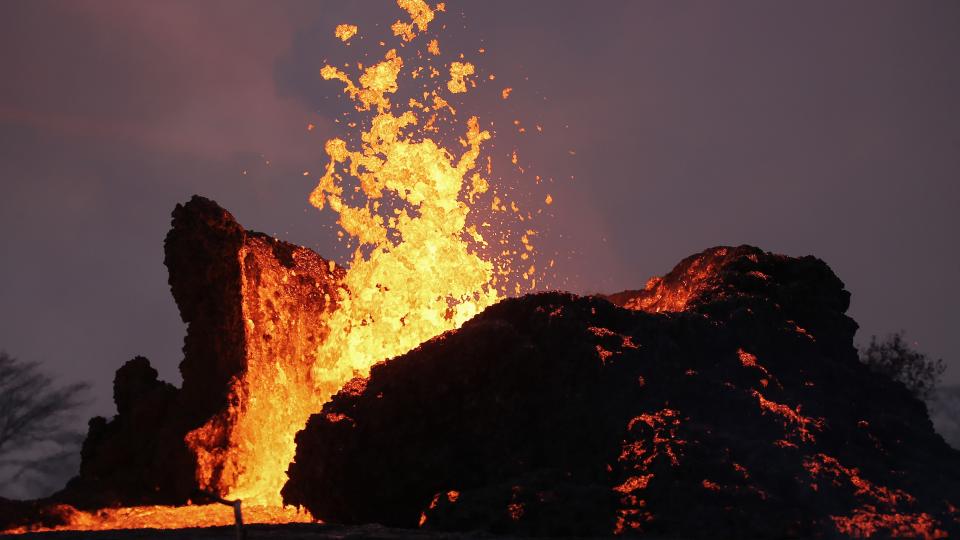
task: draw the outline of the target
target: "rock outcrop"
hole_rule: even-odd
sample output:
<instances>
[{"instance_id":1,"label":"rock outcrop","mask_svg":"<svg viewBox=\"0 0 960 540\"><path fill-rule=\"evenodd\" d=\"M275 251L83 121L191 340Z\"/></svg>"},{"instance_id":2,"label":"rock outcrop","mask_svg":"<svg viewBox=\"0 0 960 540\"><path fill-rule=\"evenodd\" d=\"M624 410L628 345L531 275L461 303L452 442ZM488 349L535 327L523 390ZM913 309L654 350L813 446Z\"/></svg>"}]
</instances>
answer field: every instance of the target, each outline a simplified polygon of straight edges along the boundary
<instances>
[{"instance_id":1,"label":"rock outcrop","mask_svg":"<svg viewBox=\"0 0 960 540\"><path fill-rule=\"evenodd\" d=\"M841 282L819 259L784 257L745 247L711 249L683 261L671 273L651 281L645 289L600 298L549 292L500 302L463 326L395 359L374 366L368 378L349 382L297 436L297 453L282 494L287 502L307 507L316 518L335 522L540 535L649 534L682 537L906 536L931 538L960 534L960 454L934 432L924 406L901 385L878 376L859 363L852 339L857 326L845 313L850 299Z\"/></svg>"},{"instance_id":2,"label":"rock outcrop","mask_svg":"<svg viewBox=\"0 0 960 540\"><path fill-rule=\"evenodd\" d=\"M91 420L88 436L83 446L80 474L52 499L85 509L118 506L196 502L218 492L224 469L231 470L227 451L236 411L246 389L243 374L281 358L302 359L309 354L309 346L328 331L323 321L335 306L337 285L343 273L311 250L243 229L230 213L208 199L196 196L174 210L172 228L165 241L165 258L171 290L187 328L181 372L184 381L180 389L157 379L157 373L143 357L134 358L117 371L113 391L118 414L110 420L100 417ZM309 362L288 362L302 371L308 370ZM196 444L190 449L184 439L194 431ZM204 462L203 474L198 469L198 460Z\"/></svg>"},{"instance_id":3,"label":"rock outcrop","mask_svg":"<svg viewBox=\"0 0 960 540\"><path fill-rule=\"evenodd\" d=\"M934 538L960 534L960 454L934 432L925 407L901 385L871 372L859 362L852 341L857 324L846 315L850 295L826 264L814 257L790 258L743 246L714 248L688 258L644 288L600 298L548 292L502 301L456 330L434 338L409 353L374 366L369 377L351 381L296 435L297 451L282 492L286 502L306 507L315 517L332 522L532 535L649 534L676 537L900 536ZM328 316L337 307L343 271L313 252L245 229L213 201L196 197L175 209L165 248L171 288L186 327L181 389L162 381L144 357L133 358L117 371L114 383L115 418L93 418L83 449L80 474L61 492L43 501L0 501L0 530L19 525L62 523L72 509L203 502L257 473L242 468L289 449L289 439L261 438L250 445L246 429L303 424L303 410L317 410L309 381L315 347L329 334Z\"/></svg>"},{"instance_id":4,"label":"rock outcrop","mask_svg":"<svg viewBox=\"0 0 960 540\"><path fill-rule=\"evenodd\" d=\"M158 380L158 374L145 357L136 357L123 365L116 373L114 381L114 398L118 414L110 420L98 416L90 420L88 434L82 446L80 472L55 499L82 508L97 508L122 505L165 504L181 504L195 495L194 458L183 442L183 436L191 425L178 389L171 384Z\"/></svg>"},{"instance_id":5,"label":"rock outcrop","mask_svg":"<svg viewBox=\"0 0 960 540\"><path fill-rule=\"evenodd\" d=\"M316 348L329 332L328 315L337 308L340 286L345 270L306 248L280 241L258 232L243 231L230 214L212 202L195 196L187 205L174 210L174 225L165 242L171 289L188 327L184 350L185 357L180 367L184 382L182 390L196 428L185 436L198 461L197 478L201 490L222 495L258 474L245 468L249 462L264 463L264 455L281 455L284 441L262 436L250 442L250 424L260 424L266 431L275 426L302 425L305 414L300 408L319 409L310 383ZM290 457L275 466L282 471Z\"/></svg>"}]
</instances>

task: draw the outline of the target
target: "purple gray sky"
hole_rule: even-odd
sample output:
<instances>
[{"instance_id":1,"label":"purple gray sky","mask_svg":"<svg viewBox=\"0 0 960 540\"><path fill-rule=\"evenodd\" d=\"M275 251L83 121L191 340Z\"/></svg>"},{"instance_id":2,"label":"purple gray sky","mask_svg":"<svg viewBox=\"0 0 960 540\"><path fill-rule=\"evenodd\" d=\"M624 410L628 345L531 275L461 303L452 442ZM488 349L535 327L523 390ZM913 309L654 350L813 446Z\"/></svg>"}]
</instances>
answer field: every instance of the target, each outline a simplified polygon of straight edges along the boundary
<instances>
[{"instance_id":1,"label":"purple gray sky","mask_svg":"<svg viewBox=\"0 0 960 540\"><path fill-rule=\"evenodd\" d=\"M497 153L506 154L515 143L530 174L517 180L509 169L500 171L511 182L531 184L530 173L549 178L555 217L543 225L542 253L560 252L557 286L579 292L609 292L642 286L649 276L664 273L683 257L713 245L747 243L790 255L815 254L828 262L853 294L852 314L861 325L860 340L904 328L918 348L948 361L947 382L960 383L960 252L956 249L960 222L960 4L952 2L552 2L449 2L440 43L444 52L462 53L514 91L510 99L474 102L476 112L499 127ZM244 225L343 259L330 233L333 218L308 207L307 196L323 160L323 140L343 131L331 121L343 110L338 85L319 80L323 60L350 57L332 35L335 24L350 22L372 36L402 14L392 2L168 2L8 0L0 6L0 347L20 358L40 361L65 380L88 380L96 387L91 413L113 414L110 391L114 369L136 354L148 356L166 380L177 382L184 329L168 290L161 246L173 206L197 192L221 202ZM543 134L510 134L512 119L543 125Z\"/></svg>"}]
</instances>

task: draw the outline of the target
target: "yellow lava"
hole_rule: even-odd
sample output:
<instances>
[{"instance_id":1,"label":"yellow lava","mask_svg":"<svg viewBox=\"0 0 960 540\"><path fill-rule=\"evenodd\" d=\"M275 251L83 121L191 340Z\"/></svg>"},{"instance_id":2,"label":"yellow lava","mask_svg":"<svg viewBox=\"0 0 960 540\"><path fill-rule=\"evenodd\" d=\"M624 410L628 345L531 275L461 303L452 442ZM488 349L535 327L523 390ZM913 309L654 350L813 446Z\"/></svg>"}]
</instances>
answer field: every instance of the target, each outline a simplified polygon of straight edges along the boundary
<instances>
[{"instance_id":1,"label":"yellow lava","mask_svg":"<svg viewBox=\"0 0 960 540\"><path fill-rule=\"evenodd\" d=\"M359 28L355 25L345 24L339 24L335 29L335 36L342 41L345 42L349 41L353 36L357 34Z\"/></svg>"},{"instance_id":2,"label":"yellow lava","mask_svg":"<svg viewBox=\"0 0 960 540\"><path fill-rule=\"evenodd\" d=\"M358 112L369 116L359 134L360 148L353 148L342 138L329 139L324 146L330 162L309 199L314 206L338 212L342 235L359 245L338 292L338 309L329 316L329 334L301 358L251 358L243 380L235 385L226 421L212 421L186 437L198 457L198 482L205 489L227 499L239 499L252 504L282 508L280 492L295 451L294 435L351 377L367 375L370 365L403 353L437 335L458 326L500 298L493 284L493 265L471 252L470 245L483 243L483 237L465 224L470 207L459 199L465 190L464 178L475 169L481 143L491 138L474 117L468 120L459 157L428 137L413 139L422 123L412 109L395 116L390 96L398 91L398 79L405 62L395 49L389 49L380 61L362 68L356 80L343 69L325 64L320 73L323 79L339 81ZM397 0L411 18L397 35L407 42L426 30L436 11L419 1ZM432 96L434 107L453 113L453 108L435 91ZM487 183L477 177L469 183L473 193L485 191ZM340 24L334 34L342 40L355 26ZM348 177L357 185L344 187Z\"/></svg>"},{"instance_id":3,"label":"yellow lava","mask_svg":"<svg viewBox=\"0 0 960 540\"><path fill-rule=\"evenodd\" d=\"M294 434L351 378L366 375L373 364L400 355L429 339L457 327L500 299L509 271L506 257L491 261L478 254L489 245L490 225L482 233L476 224L467 225L472 203L490 189L489 166L478 167L482 145L492 137L476 117L468 117L455 132L459 145L451 149L440 140L435 124L442 115L447 126L457 120L451 94L464 93L475 67L468 62L450 62L451 82L429 76L437 87L422 93L422 99L391 99L398 91L405 60L395 47L385 51L380 60L349 73L350 67L325 65L319 73L324 80L338 81L362 118L350 139L330 138L324 146L329 161L309 199L317 209L336 211L342 237L356 248L336 298L338 309L330 314L328 335L303 358L263 359L245 373L228 428L219 432L213 423L187 437L201 462L197 477L202 486L224 498L280 508L286 468L295 454ZM393 25L394 33L405 43L425 32L442 5L431 8L421 0L396 0L411 18ZM202 441L225 437L224 455L204 454ZM529 232L520 248L525 262L532 249ZM342 40L355 26L340 24L334 34ZM534 284L534 267L524 262L523 278ZM439 53L439 44L432 38L427 47ZM410 52L410 62L424 59L414 50ZM431 64L412 70L437 72Z\"/></svg>"},{"instance_id":4,"label":"yellow lava","mask_svg":"<svg viewBox=\"0 0 960 540\"><path fill-rule=\"evenodd\" d=\"M57 512L67 519L68 525L53 527L25 527L4 531L3 534L18 534L64 530L84 530L88 531L103 530L138 529L174 529L196 527L234 526L235 520L233 508L220 504L173 506L147 506L103 509L89 512L77 510L67 504L56 508ZM243 507L243 519L245 524L273 524L315 521L306 512L290 508L255 506Z\"/></svg>"},{"instance_id":5,"label":"yellow lava","mask_svg":"<svg viewBox=\"0 0 960 540\"><path fill-rule=\"evenodd\" d=\"M450 93L463 93L467 91L467 77L475 73L475 66L468 62L455 62L450 63L450 79L447 86Z\"/></svg>"},{"instance_id":6,"label":"yellow lava","mask_svg":"<svg viewBox=\"0 0 960 540\"><path fill-rule=\"evenodd\" d=\"M397 0L397 4L409 14L411 21L408 23L398 20L391 27L395 36L401 37L404 41L409 42L417 36L417 31L422 32L426 31L429 24L435 17L436 12L441 12L445 10L445 4L441 3L437 4L435 9L431 9L427 3L423 0Z\"/></svg>"},{"instance_id":7,"label":"yellow lava","mask_svg":"<svg viewBox=\"0 0 960 540\"><path fill-rule=\"evenodd\" d=\"M354 375L364 374L373 363L396 356L443 332L457 327L500 298L494 286L494 266L471 250L471 245L486 242L475 228L467 228L468 199L487 190L488 182L475 171L482 144L492 136L480 127L477 117L469 117L460 140L461 150L455 154L424 133L416 101L411 100L412 108L396 115L389 96L398 90L397 77L404 62L392 48L379 63L365 68L356 85L345 72L328 65L321 72L322 77L341 81L348 96L357 103L357 111L374 111L367 130L360 133L360 148L350 148L346 141L336 138L326 142L329 163L309 201L319 209L328 208L339 214L339 226L359 244L346 276L340 309L332 315L334 333L319 347L313 376L321 386L339 386ZM450 71L462 74L460 83L466 91L462 76L473 72L473 65L453 62ZM434 103L437 109L449 104L434 93ZM355 179L356 190L345 189L346 178ZM358 193L362 195L357 203L347 202L347 197Z\"/></svg>"},{"instance_id":8,"label":"yellow lava","mask_svg":"<svg viewBox=\"0 0 960 540\"><path fill-rule=\"evenodd\" d=\"M508 249L506 232L475 216L468 225L471 206L479 212L492 208L505 213L508 202L493 194L493 204L478 199L490 191L491 160L480 162L481 147L492 137L475 116L460 120L449 100L476 84L466 78L477 72L472 63L455 61L448 65L451 78L445 85L433 65L421 65L410 71L411 79L425 71L437 87L422 93L422 100L391 100L406 61L396 49L388 49L378 61L351 75L348 67L324 66L319 74L326 80L339 81L357 112L365 116L354 134L355 144L336 137L325 142L328 164L309 200L316 207L338 213L341 236L356 248L337 295L337 310L330 313L329 334L298 357L256 358L234 386L226 422L213 421L189 434L186 441L197 455L199 484L224 499L243 499L247 522L304 521L307 517L282 506L280 491L286 480L286 468L295 455L294 434L352 377L367 375L372 365L406 352L427 340L459 326L500 299L511 278L511 252L529 266L534 232L528 229L521 246ZM232 523L231 508L211 506L125 508L72 514L70 529L207 526ZM443 3L432 8L422 0L396 0L411 19L391 26L410 62L424 59L406 44L425 32ZM345 43L356 35L356 26L341 23L333 34ZM454 126L456 144L450 145L440 139L438 124ZM536 283L533 264L523 273L531 289ZM439 44L433 38L427 46L432 55L440 54ZM515 293L521 293L520 283L509 283ZM515 214L521 215L516 203L508 203Z\"/></svg>"}]
</instances>

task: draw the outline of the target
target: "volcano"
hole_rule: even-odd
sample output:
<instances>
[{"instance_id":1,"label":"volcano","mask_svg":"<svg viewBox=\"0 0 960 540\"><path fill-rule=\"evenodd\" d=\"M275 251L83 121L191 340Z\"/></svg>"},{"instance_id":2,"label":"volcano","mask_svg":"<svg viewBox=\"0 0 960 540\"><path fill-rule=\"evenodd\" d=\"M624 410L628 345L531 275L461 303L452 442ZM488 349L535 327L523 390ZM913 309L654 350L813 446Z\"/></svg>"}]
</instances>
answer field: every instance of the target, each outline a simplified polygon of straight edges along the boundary
<instances>
[{"instance_id":1,"label":"volcano","mask_svg":"<svg viewBox=\"0 0 960 540\"><path fill-rule=\"evenodd\" d=\"M871 373L859 362L852 340L857 324L845 314L850 296L825 263L812 257L790 258L745 246L713 248L686 259L664 277L652 279L644 290L587 298L561 293L544 293L502 301L459 329L433 339L412 352L374 367L369 378L352 381L297 436L297 452L284 493L284 499L334 521L537 535L653 534L660 537L939 537L959 531L956 502L960 496L960 456L933 431L924 406L901 385Z\"/></svg>"},{"instance_id":2,"label":"volcano","mask_svg":"<svg viewBox=\"0 0 960 540\"><path fill-rule=\"evenodd\" d=\"M114 386L117 416L91 420L79 474L62 491L43 501L0 504L0 527L99 528L78 525L77 512L154 505L186 508L241 492L244 486L276 486L280 492L244 498L269 507L275 497L326 522L521 535L643 535L687 537L943 537L960 534L960 454L934 432L925 407L900 384L873 373L860 363L852 341L858 325L845 314L851 297L826 263L814 257L787 257L748 246L711 248L688 258L641 289L588 298L554 291L503 300L463 324L349 380L332 396L309 392L313 349L337 330L328 324L339 305L343 270L313 252L245 229L213 201L196 196L176 209L165 247L171 289L187 327L181 389L160 381L148 360L136 357L118 370ZM301 418L301 430L290 440L271 435L271 427ZM290 447L296 450L278 483L269 466ZM265 521L283 522L299 515L278 505Z\"/></svg>"}]
</instances>

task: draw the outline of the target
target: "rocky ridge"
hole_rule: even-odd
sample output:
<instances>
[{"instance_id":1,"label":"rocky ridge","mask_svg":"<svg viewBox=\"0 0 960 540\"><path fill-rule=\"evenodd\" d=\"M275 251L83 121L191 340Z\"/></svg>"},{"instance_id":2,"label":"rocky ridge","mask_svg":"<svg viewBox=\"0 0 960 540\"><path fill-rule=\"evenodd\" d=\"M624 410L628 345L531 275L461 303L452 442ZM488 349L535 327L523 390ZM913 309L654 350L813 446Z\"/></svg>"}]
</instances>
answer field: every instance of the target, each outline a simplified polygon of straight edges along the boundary
<instances>
[{"instance_id":1,"label":"rocky ridge","mask_svg":"<svg viewBox=\"0 0 960 540\"><path fill-rule=\"evenodd\" d=\"M437 337L409 353L373 367L369 378L348 383L297 436L297 454L283 492L286 502L306 506L317 518L344 523L376 523L441 530L484 530L503 534L556 535L649 534L682 537L904 536L933 538L960 532L960 455L935 434L924 406L902 386L872 373L859 362L852 342L856 324L845 315L850 295L825 263L813 257L790 258L745 246L713 248L687 259L643 289L599 298L549 292L504 300L455 331Z\"/></svg>"}]
</instances>

